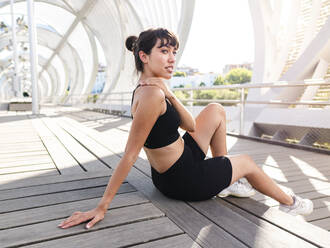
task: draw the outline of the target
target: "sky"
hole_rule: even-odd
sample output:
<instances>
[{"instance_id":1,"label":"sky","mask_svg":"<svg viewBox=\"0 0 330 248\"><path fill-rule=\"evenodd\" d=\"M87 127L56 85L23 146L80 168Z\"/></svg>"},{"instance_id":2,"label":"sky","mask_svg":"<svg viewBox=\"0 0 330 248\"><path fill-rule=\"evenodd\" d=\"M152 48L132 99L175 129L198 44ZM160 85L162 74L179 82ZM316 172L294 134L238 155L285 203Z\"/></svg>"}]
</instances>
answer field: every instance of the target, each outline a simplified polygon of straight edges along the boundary
<instances>
[{"instance_id":1,"label":"sky","mask_svg":"<svg viewBox=\"0 0 330 248\"><path fill-rule=\"evenodd\" d=\"M216 72L221 73L225 64L251 62L254 60L254 38L253 29L248 0L196 0L194 14L192 24L186 45L180 60L177 66L188 66L199 69L200 72Z\"/></svg>"}]
</instances>

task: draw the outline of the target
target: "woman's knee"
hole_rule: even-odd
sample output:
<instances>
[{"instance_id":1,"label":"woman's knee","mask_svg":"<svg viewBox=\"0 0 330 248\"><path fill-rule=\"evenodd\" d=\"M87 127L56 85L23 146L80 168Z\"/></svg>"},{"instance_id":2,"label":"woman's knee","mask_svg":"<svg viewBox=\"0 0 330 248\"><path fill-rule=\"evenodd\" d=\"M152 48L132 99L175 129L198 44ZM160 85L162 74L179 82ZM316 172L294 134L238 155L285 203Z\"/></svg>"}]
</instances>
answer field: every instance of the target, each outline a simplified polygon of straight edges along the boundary
<instances>
[{"instance_id":1,"label":"woman's knee","mask_svg":"<svg viewBox=\"0 0 330 248\"><path fill-rule=\"evenodd\" d=\"M235 171L236 170L243 174L243 176L247 175L254 172L255 171L257 166L256 165L252 158L249 155L245 154L240 154L242 155L231 156L229 157L230 161L231 159L232 167L235 167Z\"/></svg>"},{"instance_id":2,"label":"woman's knee","mask_svg":"<svg viewBox=\"0 0 330 248\"><path fill-rule=\"evenodd\" d=\"M214 112L218 115L225 117L226 115L225 109L224 108L221 104L217 103L209 103L206 108L208 110Z\"/></svg>"}]
</instances>

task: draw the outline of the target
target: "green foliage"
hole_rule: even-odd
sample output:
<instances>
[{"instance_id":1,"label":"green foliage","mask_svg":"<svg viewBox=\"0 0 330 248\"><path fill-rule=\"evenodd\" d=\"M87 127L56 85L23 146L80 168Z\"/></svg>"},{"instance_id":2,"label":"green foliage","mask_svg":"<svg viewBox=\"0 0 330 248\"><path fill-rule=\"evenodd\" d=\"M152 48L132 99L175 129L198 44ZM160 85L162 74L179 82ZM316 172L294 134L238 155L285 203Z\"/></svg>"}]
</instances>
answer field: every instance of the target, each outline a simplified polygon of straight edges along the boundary
<instances>
[{"instance_id":1,"label":"green foliage","mask_svg":"<svg viewBox=\"0 0 330 248\"><path fill-rule=\"evenodd\" d=\"M224 85L225 83L225 82L224 78L220 75L219 75L214 82L213 85L217 86L218 85Z\"/></svg>"},{"instance_id":2,"label":"green foliage","mask_svg":"<svg viewBox=\"0 0 330 248\"><path fill-rule=\"evenodd\" d=\"M236 90L226 89L222 89L224 90L196 90L194 93L194 99L202 99L213 100L211 99L218 100L236 100L240 99L240 93ZM194 105L199 106L204 106L208 104L208 102L195 102ZM221 105L227 106L234 105L232 104L223 104Z\"/></svg>"},{"instance_id":3,"label":"green foliage","mask_svg":"<svg viewBox=\"0 0 330 248\"><path fill-rule=\"evenodd\" d=\"M190 96L188 92L186 91L174 91L175 96L179 99L181 100L184 105L187 105L187 101L184 100L189 99Z\"/></svg>"},{"instance_id":4,"label":"green foliage","mask_svg":"<svg viewBox=\"0 0 330 248\"><path fill-rule=\"evenodd\" d=\"M185 85L181 84L179 86L175 86L172 88L184 88L184 86Z\"/></svg>"},{"instance_id":5,"label":"green foliage","mask_svg":"<svg viewBox=\"0 0 330 248\"><path fill-rule=\"evenodd\" d=\"M89 95L87 98L87 103L92 103L90 102L95 103L97 102L95 101L97 101L99 96L96 94L92 94L94 95Z\"/></svg>"},{"instance_id":6,"label":"green foliage","mask_svg":"<svg viewBox=\"0 0 330 248\"><path fill-rule=\"evenodd\" d=\"M227 82L230 84L239 84L246 83L251 81L252 72L251 71L244 68L235 68L237 69L233 69L228 72L225 77L225 82Z\"/></svg>"},{"instance_id":7,"label":"green foliage","mask_svg":"<svg viewBox=\"0 0 330 248\"><path fill-rule=\"evenodd\" d=\"M212 100L240 100L240 89L223 89L219 90L213 89L215 90L195 90L193 93L193 99ZM252 72L246 69L238 68L236 69L232 69L225 77L225 78L220 75L217 77L213 85L222 85L239 84L246 83L251 81ZM184 101L190 98L188 91L175 91L175 95L185 104L188 102ZM197 102L194 102L193 105L198 106L203 106L208 104L208 102L201 103ZM236 105L230 103L221 104L225 106ZM190 88L191 86L189 83L183 87L185 88ZM247 97L248 89L244 91L245 98ZM200 87L205 86L204 81L199 84ZM182 84L176 88L183 88Z\"/></svg>"},{"instance_id":8,"label":"green foliage","mask_svg":"<svg viewBox=\"0 0 330 248\"><path fill-rule=\"evenodd\" d=\"M173 77L186 77L186 73L185 72L177 71L173 74Z\"/></svg>"}]
</instances>

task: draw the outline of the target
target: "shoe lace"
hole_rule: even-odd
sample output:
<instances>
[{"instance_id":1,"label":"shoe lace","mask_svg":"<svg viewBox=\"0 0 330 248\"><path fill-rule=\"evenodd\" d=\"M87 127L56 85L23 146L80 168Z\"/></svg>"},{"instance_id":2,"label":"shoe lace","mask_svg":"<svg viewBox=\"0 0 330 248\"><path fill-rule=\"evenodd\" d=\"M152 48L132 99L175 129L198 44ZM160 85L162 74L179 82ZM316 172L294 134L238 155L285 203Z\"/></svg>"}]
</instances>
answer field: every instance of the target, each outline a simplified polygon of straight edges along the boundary
<instances>
[{"instance_id":1,"label":"shoe lace","mask_svg":"<svg viewBox=\"0 0 330 248\"><path fill-rule=\"evenodd\" d=\"M250 190L251 188L251 186L247 184L246 184L243 182L239 180L238 179L236 186L238 189L243 190Z\"/></svg>"},{"instance_id":2,"label":"shoe lace","mask_svg":"<svg viewBox=\"0 0 330 248\"><path fill-rule=\"evenodd\" d=\"M304 200L300 199L299 198L298 206L300 206L302 208L306 208L307 206L306 202Z\"/></svg>"}]
</instances>

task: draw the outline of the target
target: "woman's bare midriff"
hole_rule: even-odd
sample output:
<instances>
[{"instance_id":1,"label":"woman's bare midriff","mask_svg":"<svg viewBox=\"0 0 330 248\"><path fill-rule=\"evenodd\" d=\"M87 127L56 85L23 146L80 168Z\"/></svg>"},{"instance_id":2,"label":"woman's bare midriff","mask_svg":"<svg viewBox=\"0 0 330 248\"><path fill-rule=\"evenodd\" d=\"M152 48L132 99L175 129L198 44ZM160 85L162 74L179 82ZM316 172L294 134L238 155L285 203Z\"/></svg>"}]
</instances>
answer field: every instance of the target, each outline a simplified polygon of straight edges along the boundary
<instances>
[{"instance_id":1,"label":"woman's bare midriff","mask_svg":"<svg viewBox=\"0 0 330 248\"><path fill-rule=\"evenodd\" d=\"M176 141L169 145L164 147L153 149L149 149L145 147L144 146L144 150L151 165L157 172L162 173L168 170L179 158L182 154L184 149L184 142L181 136Z\"/></svg>"}]
</instances>

